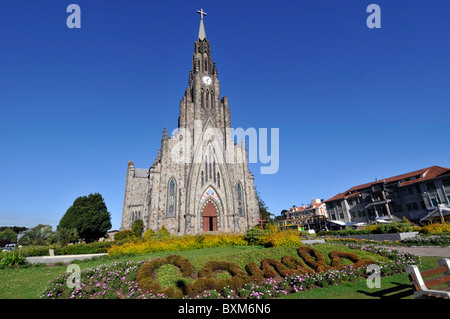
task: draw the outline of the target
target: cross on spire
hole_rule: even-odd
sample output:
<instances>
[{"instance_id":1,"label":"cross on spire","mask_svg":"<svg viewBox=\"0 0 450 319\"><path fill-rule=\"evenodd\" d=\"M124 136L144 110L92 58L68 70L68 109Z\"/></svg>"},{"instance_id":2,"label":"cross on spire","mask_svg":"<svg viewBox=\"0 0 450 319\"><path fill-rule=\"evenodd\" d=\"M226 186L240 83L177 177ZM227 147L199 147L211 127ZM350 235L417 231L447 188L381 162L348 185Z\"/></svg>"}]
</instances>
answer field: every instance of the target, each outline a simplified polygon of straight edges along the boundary
<instances>
[{"instance_id":1,"label":"cross on spire","mask_svg":"<svg viewBox=\"0 0 450 319\"><path fill-rule=\"evenodd\" d=\"M203 15L207 15L207 13L203 11L202 7L200 10L197 10L197 14L198 12L201 16L202 21L203 19Z\"/></svg>"},{"instance_id":2,"label":"cross on spire","mask_svg":"<svg viewBox=\"0 0 450 319\"><path fill-rule=\"evenodd\" d=\"M201 40L206 40L206 35L203 22L203 16L206 15L207 15L207 13L203 11L202 7L200 10L197 10L197 14L198 12L201 16L200 26L199 30L198 39Z\"/></svg>"}]
</instances>

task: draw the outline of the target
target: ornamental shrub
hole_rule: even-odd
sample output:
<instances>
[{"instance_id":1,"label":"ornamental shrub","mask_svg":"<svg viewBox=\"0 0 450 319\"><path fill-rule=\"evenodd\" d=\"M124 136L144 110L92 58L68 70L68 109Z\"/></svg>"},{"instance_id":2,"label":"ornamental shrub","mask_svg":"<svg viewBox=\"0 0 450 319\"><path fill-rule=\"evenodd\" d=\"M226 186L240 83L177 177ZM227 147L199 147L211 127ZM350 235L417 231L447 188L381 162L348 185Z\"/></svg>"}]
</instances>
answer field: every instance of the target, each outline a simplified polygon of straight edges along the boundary
<instances>
[{"instance_id":1,"label":"ornamental shrub","mask_svg":"<svg viewBox=\"0 0 450 319\"><path fill-rule=\"evenodd\" d=\"M170 255L166 257L161 259L157 259L146 263L140 268L137 274L137 280L141 289L146 292L151 292L155 294L164 294L172 298L182 298L185 293L186 293L185 286L178 287L176 288L171 286L165 289L157 282L154 279L154 274L155 270L166 264L171 264L179 268L183 276L186 277L190 276L192 274L193 270L192 266L189 260L180 256L176 255Z\"/></svg>"},{"instance_id":2,"label":"ornamental shrub","mask_svg":"<svg viewBox=\"0 0 450 319\"><path fill-rule=\"evenodd\" d=\"M135 237L139 238L142 237L143 229L144 229L144 225L143 221L139 219L139 220L134 221L132 224L132 230L134 233Z\"/></svg>"},{"instance_id":3,"label":"ornamental shrub","mask_svg":"<svg viewBox=\"0 0 450 319\"><path fill-rule=\"evenodd\" d=\"M358 268L367 265L371 264L376 263L375 261L371 260L361 260L361 258L357 255L353 253L349 252L336 251L332 251L328 254L331 260L331 266L338 269L341 269L346 266L341 264L341 258L344 258L349 260L354 264L351 266Z\"/></svg>"},{"instance_id":4,"label":"ornamental shrub","mask_svg":"<svg viewBox=\"0 0 450 319\"><path fill-rule=\"evenodd\" d=\"M304 262L316 272L320 272L325 271L331 268L332 267L328 266L324 257L321 253L314 248L305 246L297 248L298 255L304 260Z\"/></svg>"},{"instance_id":5,"label":"ornamental shrub","mask_svg":"<svg viewBox=\"0 0 450 319\"><path fill-rule=\"evenodd\" d=\"M216 281L216 283L214 283L215 289L223 289L223 287L229 287L232 289L236 289L240 287L245 283L249 281L247 275L240 266L232 262L224 261L208 261L205 265L199 272L198 276L200 279L203 278L212 279ZM229 278L225 278L218 280L215 278L215 274L222 271L226 271L233 277Z\"/></svg>"},{"instance_id":6,"label":"ornamental shrub","mask_svg":"<svg viewBox=\"0 0 450 319\"><path fill-rule=\"evenodd\" d=\"M205 248L210 247L241 246L248 245L243 236L235 234L219 234L217 235L197 235L175 236L160 238L157 236L149 236L150 240L140 241L134 241L126 243L122 245L113 245L108 251L109 255L130 254L143 254L152 252L167 251L180 251Z\"/></svg>"},{"instance_id":7,"label":"ornamental shrub","mask_svg":"<svg viewBox=\"0 0 450 319\"><path fill-rule=\"evenodd\" d=\"M163 225L158 231L156 234L157 237L160 238L166 238L171 236L169 232L165 226Z\"/></svg>"},{"instance_id":8,"label":"ornamental shrub","mask_svg":"<svg viewBox=\"0 0 450 319\"><path fill-rule=\"evenodd\" d=\"M443 223L435 223L427 225L422 227L421 232L421 233L428 234L435 234L439 233L450 232L450 222L445 222Z\"/></svg>"},{"instance_id":9,"label":"ornamental shrub","mask_svg":"<svg viewBox=\"0 0 450 319\"><path fill-rule=\"evenodd\" d=\"M156 234L152 229L148 229L148 230L144 232L143 237L144 240L147 241L151 240L155 235Z\"/></svg>"},{"instance_id":10,"label":"ornamental shrub","mask_svg":"<svg viewBox=\"0 0 450 319\"><path fill-rule=\"evenodd\" d=\"M277 276L277 274L279 274L283 277L288 276L286 275L290 274L289 269L279 261L275 259L271 258L264 258L261 263L261 267L263 271L264 277L269 278L273 278Z\"/></svg>"},{"instance_id":11,"label":"ornamental shrub","mask_svg":"<svg viewBox=\"0 0 450 319\"><path fill-rule=\"evenodd\" d=\"M61 247L55 247L54 250L55 255L68 255L87 254L102 253L106 253L108 249L112 246L112 243L108 241L102 242L94 242L87 244L81 244L69 245Z\"/></svg>"},{"instance_id":12,"label":"ornamental shrub","mask_svg":"<svg viewBox=\"0 0 450 319\"><path fill-rule=\"evenodd\" d=\"M251 228L246 231L244 238L248 243L250 245L259 245L260 241L260 238L264 235L265 231L259 228Z\"/></svg>"},{"instance_id":13,"label":"ornamental shrub","mask_svg":"<svg viewBox=\"0 0 450 319\"><path fill-rule=\"evenodd\" d=\"M135 236L134 232L130 229L131 230L124 230L120 231L114 235L114 239L115 241L128 240L134 238Z\"/></svg>"},{"instance_id":14,"label":"ornamental shrub","mask_svg":"<svg viewBox=\"0 0 450 319\"><path fill-rule=\"evenodd\" d=\"M208 290L219 290L218 284L216 280L212 278L204 277L196 280L188 286L186 292L187 294L192 296Z\"/></svg>"},{"instance_id":15,"label":"ornamental shrub","mask_svg":"<svg viewBox=\"0 0 450 319\"><path fill-rule=\"evenodd\" d=\"M295 258L291 256L287 255L286 255L282 258L281 262L287 267L293 271L290 273L300 274L304 274L313 273L313 271L309 268L307 266L303 260L301 259Z\"/></svg>"},{"instance_id":16,"label":"ornamental shrub","mask_svg":"<svg viewBox=\"0 0 450 319\"><path fill-rule=\"evenodd\" d=\"M374 233L376 232L378 228L378 224L375 224L371 225L367 225L365 226L365 230L369 231L370 233Z\"/></svg>"},{"instance_id":17,"label":"ornamental shrub","mask_svg":"<svg viewBox=\"0 0 450 319\"><path fill-rule=\"evenodd\" d=\"M246 264L245 269L252 280L252 281L261 282L264 278L264 273L258 265L254 262L250 262Z\"/></svg>"},{"instance_id":18,"label":"ornamental shrub","mask_svg":"<svg viewBox=\"0 0 450 319\"><path fill-rule=\"evenodd\" d=\"M13 267L17 267L19 266L28 264L25 257L20 254L21 253L13 252L5 252L7 253L2 253L0 261L0 267L8 267L6 266Z\"/></svg>"},{"instance_id":19,"label":"ornamental shrub","mask_svg":"<svg viewBox=\"0 0 450 319\"><path fill-rule=\"evenodd\" d=\"M383 233L381 234L392 233L409 232L413 231L413 228L410 223L388 223L386 224L380 224L377 229L375 233Z\"/></svg>"},{"instance_id":20,"label":"ornamental shrub","mask_svg":"<svg viewBox=\"0 0 450 319\"><path fill-rule=\"evenodd\" d=\"M290 230L284 231L277 231L267 232L259 238L259 243L266 247L297 247L301 245L301 241L298 232Z\"/></svg>"}]
</instances>

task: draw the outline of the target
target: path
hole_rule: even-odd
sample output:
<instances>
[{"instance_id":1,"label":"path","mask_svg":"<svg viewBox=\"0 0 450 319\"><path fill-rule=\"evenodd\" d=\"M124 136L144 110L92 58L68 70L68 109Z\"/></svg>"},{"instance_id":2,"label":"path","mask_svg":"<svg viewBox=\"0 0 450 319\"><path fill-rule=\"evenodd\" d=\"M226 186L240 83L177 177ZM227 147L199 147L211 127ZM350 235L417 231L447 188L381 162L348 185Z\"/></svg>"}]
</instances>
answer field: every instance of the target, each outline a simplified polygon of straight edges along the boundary
<instances>
[{"instance_id":1,"label":"path","mask_svg":"<svg viewBox=\"0 0 450 319\"><path fill-rule=\"evenodd\" d=\"M37 263L52 264L56 263L61 262L65 264L71 263L74 260L80 260L107 255L109 254L105 253L100 253L98 254L94 254L72 255L61 255L49 256L27 257L26 260L30 263Z\"/></svg>"},{"instance_id":2,"label":"path","mask_svg":"<svg viewBox=\"0 0 450 319\"><path fill-rule=\"evenodd\" d=\"M436 246L413 247L401 246L392 246L388 247L386 246L382 246L380 247L384 247L397 250L401 252L408 252L418 256L424 256L443 257L450 258L450 246L446 247Z\"/></svg>"}]
</instances>

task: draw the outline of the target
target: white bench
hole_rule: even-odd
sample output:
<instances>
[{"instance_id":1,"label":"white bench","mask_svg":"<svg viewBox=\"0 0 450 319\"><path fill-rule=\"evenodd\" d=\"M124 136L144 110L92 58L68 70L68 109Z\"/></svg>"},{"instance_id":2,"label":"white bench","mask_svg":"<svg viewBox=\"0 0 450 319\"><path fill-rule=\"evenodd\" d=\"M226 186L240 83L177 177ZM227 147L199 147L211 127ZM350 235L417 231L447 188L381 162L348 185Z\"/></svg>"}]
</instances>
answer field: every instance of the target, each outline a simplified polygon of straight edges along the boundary
<instances>
[{"instance_id":1,"label":"white bench","mask_svg":"<svg viewBox=\"0 0 450 319\"><path fill-rule=\"evenodd\" d=\"M450 259L446 258L438 259L439 267L426 270L420 272L416 265L409 265L405 267L405 270L408 275L410 281L414 292L415 299L434 298L439 298L450 299ZM447 282L447 287L439 289L430 289L430 288ZM424 281L424 278L432 276L438 275L443 274L442 276L437 277Z\"/></svg>"}]
</instances>

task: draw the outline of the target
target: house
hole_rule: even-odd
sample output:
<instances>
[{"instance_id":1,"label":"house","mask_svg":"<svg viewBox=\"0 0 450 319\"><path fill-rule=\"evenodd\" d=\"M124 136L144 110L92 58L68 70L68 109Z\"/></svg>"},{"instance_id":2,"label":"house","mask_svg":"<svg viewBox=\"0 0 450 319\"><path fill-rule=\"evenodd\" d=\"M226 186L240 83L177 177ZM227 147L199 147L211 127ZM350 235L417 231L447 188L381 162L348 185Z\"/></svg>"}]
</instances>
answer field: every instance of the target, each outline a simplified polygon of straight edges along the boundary
<instances>
[{"instance_id":1,"label":"house","mask_svg":"<svg viewBox=\"0 0 450 319\"><path fill-rule=\"evenodd\" d=\"M279 222L279 225L299 225L305 229L313 229L318 230L326 223L327 219L327 212L325 203L321 200L317 199L313 199L309 205L294 206L287 211L282 212L284 219Z\"/></svg>"},{"instance_id":2,"label":"house","mask_svg":"<svg viewBox=\"0 0 450 319\"><path fill-rule=\"evenodd\" d=\"M325 201L326 208L330 221L338 221L349 225L359 223L363 224L373 222L400 221L405 217L410 221L417 223L426 221L436 215L441 216L445 219L449 219L450 197L450 169L438 166L432 166L423 169L367 183L353 187Z\"/></svg>"}]
</instances>

